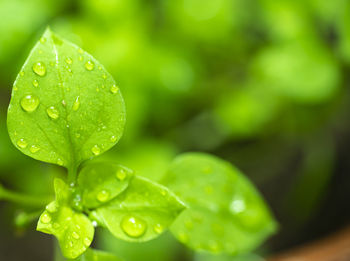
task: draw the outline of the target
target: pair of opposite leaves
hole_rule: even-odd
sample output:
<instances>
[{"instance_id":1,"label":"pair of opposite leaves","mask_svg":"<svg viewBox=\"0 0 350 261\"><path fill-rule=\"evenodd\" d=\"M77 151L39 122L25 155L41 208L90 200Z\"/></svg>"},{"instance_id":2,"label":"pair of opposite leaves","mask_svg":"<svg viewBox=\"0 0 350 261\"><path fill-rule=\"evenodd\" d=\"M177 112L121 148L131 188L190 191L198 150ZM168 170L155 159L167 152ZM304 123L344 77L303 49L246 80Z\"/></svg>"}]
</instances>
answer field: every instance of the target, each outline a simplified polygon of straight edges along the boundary
<instances>
[{"instance_id":1,"label":"pair of opposite leaves","mask_svg":"<svg viewBox=\"0 0 350 261\"><path fill-rule=\"evenodd\" d=\"M252 185L235 169L227 163L212 156L192 153L181 156L175 159L162 183L170 188L187 204L188 208L177 217L183 208L179 199L164 187L144 179L135 177L122 181L115 176L123 168L114 164L104 166L110 169L108 177L104 177L101 165L87 165L85 173L79 175L82 198L75 201L77 206L70 207L67 199L75 195L63 182L56 181L56 201L50 205L40 218L38 229L56 236L60 241L63 254L68 258L76 258L91 244L94 228L89 226L90 219L79 211L85 209L94 210L95 217L117 237L133 241L148 240L159 234L175 220L170 231L182 242L193 248L216 252L238 253L251 250L275 230L276 225L263 201ZM109 149L117 143L123 132L125 121L125 105L119 89L112 77L97 60L72 43L60 38L48 29L32 50L14 84L11 101L8 110L8 129L11 140L22 152L38 160L65 166L70 171L75 171L83 161L98 155ZM143 222L146 229L141 236L133 237L122 231L123 218L127 217L135 229ZM76 223L87 224L86 235L76 235ZM64 229L60 228L54 229L54 219L58 219L63 225ZM50 216L50 211L61 214L54 218ZM166 222L157 222L164 217L168 217ZM140 222L134 220L140 216Z\"/></svg>"}]
</instances>

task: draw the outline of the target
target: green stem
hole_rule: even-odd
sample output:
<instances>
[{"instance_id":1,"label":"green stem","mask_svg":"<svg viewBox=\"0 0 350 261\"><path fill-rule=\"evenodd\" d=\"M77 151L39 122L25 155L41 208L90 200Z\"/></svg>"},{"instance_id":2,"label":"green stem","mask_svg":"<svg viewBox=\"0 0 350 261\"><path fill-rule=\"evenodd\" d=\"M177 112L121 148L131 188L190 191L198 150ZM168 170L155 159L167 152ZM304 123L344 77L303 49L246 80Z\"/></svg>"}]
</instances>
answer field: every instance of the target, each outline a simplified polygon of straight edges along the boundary
<instances>
[{"instance_id":1,"label":"green stem","mask_svg":"<svg viewBox=\"0 0 350 261\"><path fill-rule=\"evenodd\" d=\"M46 205L50 202L50 198L41 198L23 194L12 191L6 189L0 185L0 200L5 200L23 205L26 205L36 207L42 207Z\"/></svg>"},{"instance_id":2,"label":"green stem","mask_svg":"<svg viewBox=\"0 0 350 261\"><path fill-rule=\"evenodd\" d=\"M69 168L68 169L68 183L69 185L74 184L75 186L77 175L77 167L74 165L73 165Z\"/></svg>"}]
</instances>

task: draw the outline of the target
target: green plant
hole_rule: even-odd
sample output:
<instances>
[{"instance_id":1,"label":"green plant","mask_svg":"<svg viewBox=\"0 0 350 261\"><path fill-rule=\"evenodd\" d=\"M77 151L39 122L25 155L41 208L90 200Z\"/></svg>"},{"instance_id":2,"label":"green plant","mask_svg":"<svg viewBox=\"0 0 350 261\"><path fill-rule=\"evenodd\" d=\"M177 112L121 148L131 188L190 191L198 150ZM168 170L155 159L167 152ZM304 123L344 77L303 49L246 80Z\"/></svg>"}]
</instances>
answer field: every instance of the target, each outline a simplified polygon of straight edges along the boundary
<instances>
[{"instance_id":1,"label":"green plant","mask_svg":"<svg viewBox=\"0 0 350 261\"><path fill-rule=\"evenodd\" d=\"M250 182L236 169L229 163L210 155L199 153L186 153L175 159L160 184L134 174L132 170L118 164L109 162L89 162L88 160L101 154L116 144L122 136L125 122L125 105L119 88L112 77L97 60L75 45L59 37L47 29L39 42L35 45L15 81L9 106L7 124L10 137L15 146L23 153L35 159L65 167L68 171L65 181L58 178L54 179L55 200L35 199L28 198L23 202L24 197L1 188L0 198L41 206L46 205L46 209L41 213L36 230L54 235L58 240L63 256L68 259L85 260L120 260L106 253L89 249L94 237L95 226L100 226L109 230L115 237L132 242L140 242L153 239L169 228L178 240L195 250L203 250L215 253L237 254L253 250L276 229L276 224L261 197Z\"/></svg>"}]
</instances>

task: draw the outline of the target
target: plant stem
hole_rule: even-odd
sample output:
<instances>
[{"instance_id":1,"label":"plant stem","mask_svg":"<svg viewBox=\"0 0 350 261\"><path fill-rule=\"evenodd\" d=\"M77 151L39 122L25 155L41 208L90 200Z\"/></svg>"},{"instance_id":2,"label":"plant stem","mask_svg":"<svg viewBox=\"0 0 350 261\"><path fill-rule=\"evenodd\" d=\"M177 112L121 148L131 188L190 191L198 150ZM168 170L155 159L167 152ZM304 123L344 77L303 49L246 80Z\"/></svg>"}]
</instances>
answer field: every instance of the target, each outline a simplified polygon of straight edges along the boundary
<instances>
[{"instance_id":1,"label":"plant stem","mask_svg":"<svg viewBox=\"0 0 350 261\"><path fill-rule=\"evenodd\" d=\"M36 207L42 207L49 203L50 199L48 198L36 197L19 193L6 189L0 185L0 200L5 200L23 205L26 205Z\"/></svg>"},{"instance_id":2,"label":"plant stem","mask_svg":"<svg viewBox=\"0 0 350 261\"><path fill-rule=\"evenodd\" d=\"M68 169L68 184L71 185L71 184L75 185L77 176L77 167L74 165L73 165L69 168Z\"/></svg>"}]
</instances>

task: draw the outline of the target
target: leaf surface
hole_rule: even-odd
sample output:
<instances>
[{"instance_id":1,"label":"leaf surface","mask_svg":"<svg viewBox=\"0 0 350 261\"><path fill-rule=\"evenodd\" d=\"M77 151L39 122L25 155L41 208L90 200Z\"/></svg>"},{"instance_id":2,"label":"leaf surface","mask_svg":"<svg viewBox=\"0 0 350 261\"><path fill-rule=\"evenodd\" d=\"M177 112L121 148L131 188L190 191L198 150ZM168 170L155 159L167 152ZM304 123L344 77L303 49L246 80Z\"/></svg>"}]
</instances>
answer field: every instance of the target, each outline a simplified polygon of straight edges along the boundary
<instances>
[{"instance_id":1,"label":"leaf surface","mask_svg":"<svg viewBox=\"0 0 350 261\"><path fill-rule=\"evenodd\" d=\"M112 147L121 137L125 122L125 105L120 91L113 78L98 61L77 46L59 37L47 29L42 37L34 47L17 77L13 87L7 122L9 134L12 141L19 150L35 159L68 167L77 167L82 161L102 153Z\"/></svg>"},{"instance_id":2,"label":"leaf surface","mask_svg":"<svg viewBox=\"0 0 350 261\"><path fill-rule=\"evenodd\" d=\"M40 217L37 226L37 230L45 233L54 235L58 240L64 257L72 259L76 258L86 251L86 250L90 245L94 236L94 228L87 216L70 208L68 204L69 194L69 187L61 180L56 178L55 183L56 200L47 205L45 210Z\"/></svg>"},{"instance_id":3,"label":"leaf surface","mask_svg":"<svg viewBox=\"0 0 350 261\"><path fill-rule=\"evenodd\" d=\"M147 241L158 236L167 228L168 228L179 214L185 208L182 202L170 191L165 187L144 178L135 176L130 183L128 188L121 194L108 204L97 209L96 212L99 218L115 237L128 241L134 241L136 242Z\"/></svg>"},{"instance_id":4,"label":"leaf surface","mask_svg":"<svg viewBox=\"0 0 350 261\"><path fill-rule=\"evenodd\" d=\"M262 198L251 183L236 169L229 163L210 155L198 153L186 153L176 158L171 165L163 183L182 199L189 207L179 216L171 227L171 232L183 243L196 250L203 250L215 253L223 253L236 254L250 251L256 247L268 236L276 230L276 224Z\"/></svg>"},{"instance_id":5,"label":"leaf surface","mask_svg":"<svg viewBox=\"0 0 350 261\"><path fill-rule=\"evenodd\" d=\"M76 261L121 261L123 260L110 253L102 251L92 249L88 249L85 253L78 258L73 260Z\"/></svg>"},{"instance_id":6,"label":"leaf surface","mask_svg":"<svg viewBox=\"0 0 350 261\"><path fill-rule=\"evenodd\" d=\"M130 180L133 176L133 172L129 169L120 165L109 163L100 162L96 163L92 163L83 168L79 174L78 180L78 184L82 191L82 201L83 205L89 208L95 208L111 200L124 191L128 187Z\"/></svg>"}]
</instances>

